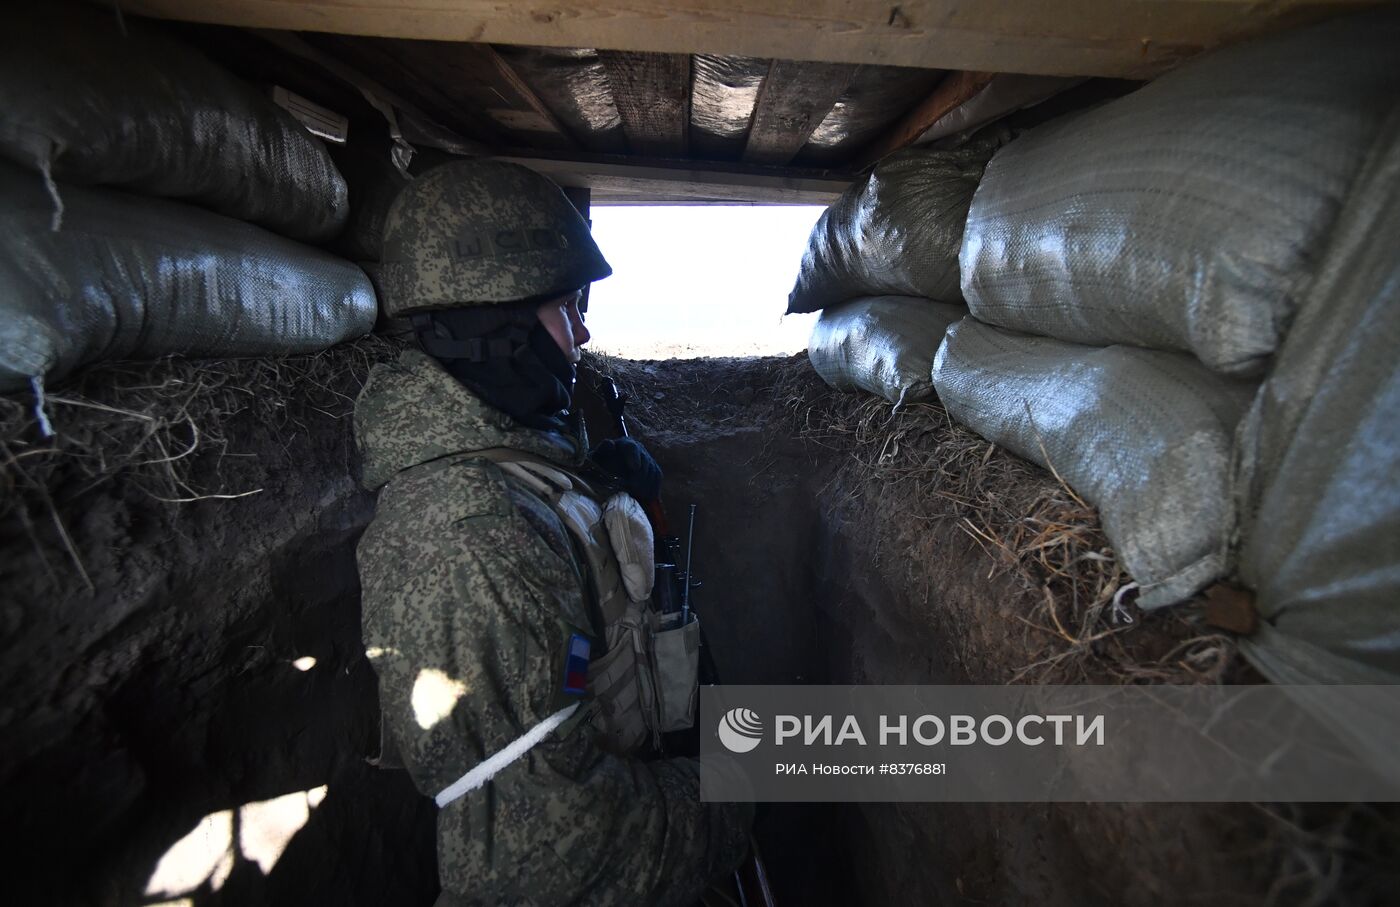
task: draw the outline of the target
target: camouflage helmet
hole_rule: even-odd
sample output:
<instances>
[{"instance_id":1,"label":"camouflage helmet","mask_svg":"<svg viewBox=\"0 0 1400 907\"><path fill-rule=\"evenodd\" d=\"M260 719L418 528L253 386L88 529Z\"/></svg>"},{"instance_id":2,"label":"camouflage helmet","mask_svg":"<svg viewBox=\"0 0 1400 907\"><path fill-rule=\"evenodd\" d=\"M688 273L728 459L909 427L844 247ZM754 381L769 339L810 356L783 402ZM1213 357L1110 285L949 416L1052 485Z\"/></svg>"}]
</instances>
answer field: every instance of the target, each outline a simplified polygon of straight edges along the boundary
<instances>
[{"instance_id":1,"label":"camouflage helmet","mask_svg":"<svg viewBox=\"0 0 1400 907\"><path fill-rule=\"evenodd\" d=\"M388 317L440 309L547 298L575 290L612 273L592 237L587 223L554 183L522 165L490 160L468 160L438 166L417 178L400 192L388 212L384 229L384 251L380 274L381 303Z\"/></svg>"}]
</instances>

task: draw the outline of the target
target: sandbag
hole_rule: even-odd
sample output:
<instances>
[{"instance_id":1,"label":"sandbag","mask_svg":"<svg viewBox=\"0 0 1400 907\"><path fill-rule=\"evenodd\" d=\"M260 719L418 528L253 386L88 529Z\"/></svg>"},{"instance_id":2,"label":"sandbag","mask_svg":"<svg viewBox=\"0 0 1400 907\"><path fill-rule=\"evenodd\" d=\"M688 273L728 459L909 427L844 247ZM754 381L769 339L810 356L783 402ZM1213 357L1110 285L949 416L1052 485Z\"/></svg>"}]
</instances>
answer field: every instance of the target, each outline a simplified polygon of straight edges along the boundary
<instances>
[{"instance_id":1,"label":"sandbag","mask_svg":"<svg viewBox=\"0 0 1400 907\"><path fill-rule=\"evenodd\" d=\"M8 15L0 46L0 156L74 184L103 184L145 194L186 200L304 241L324 241L336 235L348 215L346 186L320 142L268 98L189 47L138 22L127 21L124 35L113 11L84 4L29 5Z\"/></svg>"},{"instance_id":2,"label":"sandbag","mask_svg":"<svg viewBox=\"0 0 1400 907\"><path fill-rule=\"evenodd\" d=\"M1003 148L990 163L971 207L960 260L964 295L976 318L995 325L1090 344L1124 343L1193 353L1214 370L1231 374L1260 374L1280 341L1352 179L1389 103L1400 90L1400 13L1392 8L1238 45L1190 62L1127 97L1037 128Z\"/></svg>"},{"instance_id":3,"label":"sandbag","mask_svg":"<svg viewBox=\"0 0 1400 907\"><path fill-rule=\"evenodd\" d=\"M880 395L896 405L928 399L933 393L930 371L935 353L942 342L947 327L967 315L966 307L911 297L887 296L852 300L824 310L812 329L808 350L809 359L820 377L830 386L842 391L861 390Z\"/></svg>"},{"instance_id":4,"label":"sandbag","mask_svg":"<svg viewBox=\"0 0 1400 907\"><path fill-rule=\"evenodd\" d=\"M173 354L195 357L267 356L315 351L367 333L376 319L376 298L364 273L355 265L248 224L192 206L105 189L60 185L66 207L62 231L50 231L50 200L40 175L0 161L0 392L28 386L31 375L53 380L85 364L108 359L147 358Z\"/></svg>"},{"instance_id":5,"label":"sandbag","mask_svg":"<svg viewBox=\"0 0 1400 907\"><path fill-rule=\"evenodd\" d=\"M1022 457L1054 470L1086 501L1099 509L1104 531L1125 568L1141 588L1138 604L1147 610L1179 602L1228 572L1227 548L1233 525L1231 466L1233 434L1258 385L1217 375L1187 355L1122 346L1099 348L999 330L970 317L951 327L933 365L933 384L952 418Z\"/></svg>"},{"instance_id":6,"label":"sandbag","mask_svg":"<svg viewBox=\"0 0 1400 907\"><path fill-rule=\"evenodd\" d=\"M343 230L327 247L339 255L358 262L379 262L382 257L383 232L389 209L400 191L414 179L437 166L461 158L432 147L417 147L408 166L408 176L399 170L392 158L393 145L386 135L358 138L332 151L332 156L349 189L349 215Z\"/></svg>"},{"instance_id":7,"label":"sandbag","mask_svg":"<svg viewBox=\"0 0 1400 907\"><path fill-rule=\"evenodd\" d=\"M980 140L953 151L910 149L885 158L867 177L855 183L821 215L809 238L797 280L789 296L788 313L812 312L854 298L887 294L923 297L949 303L961 302L958 256L968 207L995 143Z\"/></svg>"},{"instance_id":8,"label":"sandbag","mask_svg":"<svg viewBox=\"0 0 1400 907\"><path fill-rule=\"evenodd\" d=\"M1316 279L1307 292L1296 322L1241 429L1241 579L1256 592L1256 605L1263 619L1258 633L1245 641L1244 652L1267 677L1284 684L1400 684L1400 359L1400 254L1400 108L1396 108L1351 194ZM1370 748L1393 766L1400 716L1390 715L1387 724L1364 722Z\"/></svg>"}]
</instances>

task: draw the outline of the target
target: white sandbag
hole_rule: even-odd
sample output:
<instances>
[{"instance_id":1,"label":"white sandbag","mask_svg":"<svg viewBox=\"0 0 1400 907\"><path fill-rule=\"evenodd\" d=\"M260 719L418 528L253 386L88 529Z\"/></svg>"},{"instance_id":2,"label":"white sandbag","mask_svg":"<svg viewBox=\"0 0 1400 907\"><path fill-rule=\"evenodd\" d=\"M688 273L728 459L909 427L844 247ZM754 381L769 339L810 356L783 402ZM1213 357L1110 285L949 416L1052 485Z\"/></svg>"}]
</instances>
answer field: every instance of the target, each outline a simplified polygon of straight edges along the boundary
<instances>
[{"instance_id":1,"label":"white sandbag","mask_svg":"<svg viewBox=\"0 0 1400 907\"><path fill-rule=\"evenodd\" d=\"M1391 8L1253 41L1196 59L1124 98L1038 128L1007 145L991 161L971 207L961 257L964 296L978 320L1008 328L1090 344L1122 343L1192 352L1215 371L1258 375L1280 341L1347 189L1391 100L1400 92L1400 11Z\"/></svg>"},{"instance_id":2,"label":"white sandbag","mask_svg":"<svg viewBox=\"0 0 1400 907\"><path fill-rule=\"evenodd\" d=\"M26 387L31 377L56 379L85 364L107 359L150 358L173 354L195 357L269 356L316 351L367 333L374 324L377 300L365 274L353 264L246 223L183 204L109 190L60 185L66 207L63 229L50 230L50 199L40 175L0 161L0 392Z\"/></svg>"},{"instance_id":3,"label":"white sandbag","mask_svg":"<svg viewBox=\"0 0 1400 907\"><path fill-rule=\"evenodd\" d=\"M933 365L933 384L952 418L1026 459L1055 470L1084 500L1098 508L1105 532L1125 568L1142 589L1137 604L1148 609L1177 603L1228 572L1227 547L1233 525L1231 466L1233 432L1258 385L1215 375L1190 356L1125 346L1098 348L1000 330L970 317L951 327Z\"/></svg>"},{"instance_id":4,"label":"white sandbag","mask_svg":"<svg viewBox=\"0 0 1400 907\"><path fill-rule=\"evenodd\" d=\"M1397 107L1343 210L1319 271L1272 371L1241 429L1241 579L1255 591L1261 631L1245 641L1245 653L1269 678L1284 684L1400 684L1400 357L1400 111ZM1400 737L1400 716L1354 728L1368 736L1370 749L1393 766L1395 740Z\"/></svg>"},{"instance_id":5,"label":"white sandbag","mask_svg":"<svg viewBox=\"0 0 1400 907\"><path fill-rule=\"evenodd\" d=\"M821 215L809 238L797 280L789 296L788 313L812 312L850 299L887 294L924 297L944 302L962 302L957 258L970 202L996 141L979 140L951 152L914 148L887 157L865 178L856 182Z\"/></svg>"},{"instance_id":6,"label":"white sandbag","mask_svg":"<svg viewBox=\"0 0 1400 907\"><path fill-rule=\"evenodd\" d=\"M809 341L808 356L815 370L828 385L839 390L862 390L879 395L896 404L924 400L934 393L929 370L947 327L968 314L963 306L904 296L884 296L853 300L824 310L815 324Z\"/></svg>"}]
</instances>

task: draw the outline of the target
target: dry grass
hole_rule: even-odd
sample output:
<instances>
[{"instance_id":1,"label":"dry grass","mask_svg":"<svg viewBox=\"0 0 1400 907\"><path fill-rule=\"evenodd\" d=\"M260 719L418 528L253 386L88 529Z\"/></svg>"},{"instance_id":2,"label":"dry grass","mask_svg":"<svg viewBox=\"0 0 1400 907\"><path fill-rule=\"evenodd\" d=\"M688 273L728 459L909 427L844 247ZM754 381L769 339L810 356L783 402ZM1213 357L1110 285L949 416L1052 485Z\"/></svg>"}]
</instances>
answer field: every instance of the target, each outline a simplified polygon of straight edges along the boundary
<instances>
[{"instance_id":1,"label":"dry grass","mask_svg":"<svg viewBox=\"0 0 1400 907\"><path fill-rule=\"evenodd\" d=\"M953 525L975 543L995 565L993 572L1010 576L1022 591L1020 601L1003 605L1024 631L1014 652L1026 656L1008 679L1014 683L1239 683L1259 680L1243 660L1232 637L1202 627L1195 602L1143 614L1133 603L1135 589L1102 532L1097 514L1055 475L1008 452L952 421L937 400L896 409L879 397L830 391L801 360L792 360L779 377L773 392L795 431L812 444L841 453L842 464L822 494L830 507L843 509L868 531L880 526L907 562L929 564L934 554L929 527ZM1241 901L1271 905L1378 904L1391 900L1398 878L1393 857L1400 847L1400 818L1391 804L1254 804L1241 807L1239 839L1220 858L1250 867L1260 887Z\"/></svg>"},{"instance_id":2,"label":"dry grass","mask_svg":"<svg viewBox=\"0 0 1400 907\"><path fill-rule=\"evenodd\" d=\"M0 523L16 520L40 550L38 522L49 523L65 550L67 561L89 591L93 586L69 533L68 518L87 494L108 482L119 481L134 492L171 505L240 498L260 493L261 487L229 484L224 467L226 459L247 457L229 434L236 418L246 415L286 445L297 432L307 430L304 420L312 412L337 420L349 418L356 393L372 365L397 353L396 344L373 336L312 355L262 359L185 360L180 358L107 364L88 369L46 393L44 410L54 435L44 438L34 397L28 393L0 395Z\"/></svg>"},{"instance_id":3,"label":"dry grass","mask_svg":"<svg viewBox=\"0 0 1400 907\"><path fill-rule=\"evenodd\" d=\"M910 527L899 540L927 550L909 552L914 561L934 557L928 527L952 523L995 563L993 574L1011 574L1023 592L1024 605L1012 614L1023 625L1026 659L1012 675L1011 682L1219 683L1239 662L1232 638L1200 627L1190 604L1144 615L1132 604L1136 589L1105 539L1096 511L1054 475L1010 453L954 422L936 400L898 408L877 396L831 391L801 363L783 372L774 391L796 432L810 443L844 453L844 462L824 493L831 506L859 510L863 526Z\"/></svg>"}]
</instances>

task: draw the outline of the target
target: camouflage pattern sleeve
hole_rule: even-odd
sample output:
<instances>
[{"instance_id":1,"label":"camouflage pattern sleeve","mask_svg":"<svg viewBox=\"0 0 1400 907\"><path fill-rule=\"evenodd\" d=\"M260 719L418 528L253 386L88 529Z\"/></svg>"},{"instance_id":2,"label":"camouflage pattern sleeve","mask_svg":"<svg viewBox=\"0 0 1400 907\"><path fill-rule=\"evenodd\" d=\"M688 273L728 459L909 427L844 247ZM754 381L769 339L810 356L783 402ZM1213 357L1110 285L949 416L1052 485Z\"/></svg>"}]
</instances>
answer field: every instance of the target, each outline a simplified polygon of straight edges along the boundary
<instances>
[{"instance_id":1,"label":"camouflage pattern sleeve","mask_svg":"<svg viewBox=\"0 0 1400 907\"><path fill-rule=\"evenodd\" d=\"M402 471L381 493L378 514L360 544L358 556L363 586L364 640L378 675L385 718L419 790L433 795L572 700L562 692L565 647L572 633L590 634L580 580L568 552L560 553L516 510L501 470L480 460L447 458ZM700 803L696 765L688 760L644 762L603 753L583 715L587 702L575 717L484 787L451 804L439 814L439 871L445 904L692 904L713 879L733 869L746 851L749 814L744 806Z\"/></svg>"}]
</instances>

